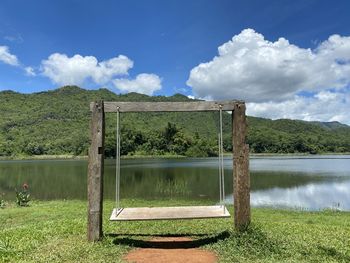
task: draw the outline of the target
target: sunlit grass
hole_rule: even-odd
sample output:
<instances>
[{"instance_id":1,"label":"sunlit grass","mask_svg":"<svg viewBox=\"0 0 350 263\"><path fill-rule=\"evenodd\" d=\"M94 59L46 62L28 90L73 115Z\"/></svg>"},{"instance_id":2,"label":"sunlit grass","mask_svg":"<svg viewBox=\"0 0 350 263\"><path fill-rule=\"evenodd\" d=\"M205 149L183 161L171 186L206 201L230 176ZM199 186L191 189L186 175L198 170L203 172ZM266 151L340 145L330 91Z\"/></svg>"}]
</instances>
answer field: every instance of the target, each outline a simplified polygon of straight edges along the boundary
<instances>
[{"instance_id":1,"label":"sunlit grass","mask_svg":"<svg viewBox=\"0 0 350 263\"><path fill-rule=\"evenodd\" d=\"M47 201L45 202L33 202L30 207L17 207L13 204L8 204L6 208L0 210L0 261L5 262L120 262L125 253L155 235L188 235L195 240L194 245L203 248L215 251L222 262L323 262L350 262L350 213L329 211L315 212L262 209L253 209L252 214L253 222L249 230L244 233L238 233L233 230L233 219L192 220L164 221L130 222L109 222L108 218L113 206L113 202L107 201L104 206L104 230L105 236L102 242L90 243L86 241L86 217L87 213L86 202L82 201ZM123 200L124 206L164 206L169 201L157 201ZM172 200L171 205L185 205L189 202ZM233 207L229 207L231 214Z\"/></svg>"}]
</instances>

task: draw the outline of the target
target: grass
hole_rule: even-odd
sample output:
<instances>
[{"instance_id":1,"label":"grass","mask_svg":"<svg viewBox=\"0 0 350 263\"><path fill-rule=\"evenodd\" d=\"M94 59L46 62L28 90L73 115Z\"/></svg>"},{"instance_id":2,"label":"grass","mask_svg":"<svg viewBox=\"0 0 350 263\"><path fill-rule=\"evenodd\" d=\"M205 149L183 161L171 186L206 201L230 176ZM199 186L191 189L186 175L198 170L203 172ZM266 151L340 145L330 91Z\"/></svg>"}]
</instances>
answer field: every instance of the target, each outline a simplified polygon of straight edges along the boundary
<instances>
[{"instance_id":1,"label":"grass","mask_svg":"<svg viewBox=\"0 0 350 263\"><path fill-rule=\"evenodd\" d=\"M86 201L37 201L31 203L31 207L17 207L13 204L8 204L5 209L0 209L0 262L122 262L123 255L135 247L147 247L147 241L151 236L174 235L187 235L194 238L192 246L211 250L216 252L222 262L350 262L350 213L329 211L314 212L262 209L252 209L252 224L247 232L239 233L233 230L233 220L227 219L172 221L126 222L115 223L107 221L113 205L112 201L106 201L104 205L104 229L105 237L102 242L90 243L86 241ZM161 206L168 205L166 201L122 200L125 206ZM171 205L187 205L186 201L171 201ZM233 207L229 207L231 214Z\"/></svg>"}]
</instances>

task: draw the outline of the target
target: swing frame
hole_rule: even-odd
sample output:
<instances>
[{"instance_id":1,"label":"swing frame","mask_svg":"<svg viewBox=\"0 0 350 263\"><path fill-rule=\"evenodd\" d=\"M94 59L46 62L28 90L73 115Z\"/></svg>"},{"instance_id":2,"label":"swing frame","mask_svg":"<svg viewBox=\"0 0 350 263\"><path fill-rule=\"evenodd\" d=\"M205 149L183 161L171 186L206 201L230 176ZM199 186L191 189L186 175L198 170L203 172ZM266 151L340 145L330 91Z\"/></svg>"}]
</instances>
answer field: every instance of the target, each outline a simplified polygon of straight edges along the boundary
<instances>
[{"instance_id":1,"label":"swing frame","mask_svg":"<svg viewBox=\"0 0 350 263\"><path fill-rule=\"evenodd\" d=\"M101 239L103 235L102 221L103 203L104 146L105 134L105 112L181 112L204 111L232 111L233 156L233 171L234 183L233 187L234 205L234 225L237 230L245 230L250 223L250 186L249 163L249 147L246 143L247 127L245 111L246 107L244 101L199 101L177 102L104 102L103 100L90 103L90 111L92 112L91 125L91 145L89 149L88 172L88 227L87 231L89 241L96 241ZM148 211L137 208L127 208L140 210L128 211L138 215L135 220L172 219L181 219L176 217L176 210L173 206L159 210L161 214L167 209L172 212L169 218L161 218L161 216L154 218L140 219L139 212L147 213ZM208 205L202 210L198 208L197 212L204 211L207 213ZM195 218L187 210L188 218ZM196 210L196 206L187 207L188 208ZM184 206L179 209L187 209ZM118 216L118 210L114 212ZM207 218L199 216L197 218ZM222 207L220 213L222 216ZM129 214L128 221L131 218Z\"/></svg>"},{"instance_id":2,"label":"swing frame","mask_svg":"<svg viewBox=\"0 0 350 263\"><path fill-rule=\"evenodd\" d=\"M219 105L218 109L219 113L218 154L219 174L219 205L211 206L188 206L166 207L130 207L125 208L120 206L120 175L121 177L120 168L121 164L120 159L120 141L121 137L120 132L120 106L117 107L116 141L116 180L115 203L115 207L112 211L110 218L110 221L120 221L155 220L164 220L187 219L197 219L220 218L229 218L230 214L225 206L224 168L223 145L223 132L222 109L222 105Z\"/></svg>"}]
</instances>

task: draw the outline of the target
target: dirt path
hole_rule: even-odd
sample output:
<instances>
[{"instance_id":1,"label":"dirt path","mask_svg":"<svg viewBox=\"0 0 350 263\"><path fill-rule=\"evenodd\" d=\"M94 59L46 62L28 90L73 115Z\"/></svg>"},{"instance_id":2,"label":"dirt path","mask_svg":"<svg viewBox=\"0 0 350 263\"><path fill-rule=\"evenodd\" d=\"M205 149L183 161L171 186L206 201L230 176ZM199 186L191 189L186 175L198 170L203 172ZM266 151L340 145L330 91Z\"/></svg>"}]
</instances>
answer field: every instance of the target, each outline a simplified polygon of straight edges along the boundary
<instances>
[{"instance_id":1,"label":"dirt path","mask_svg":"<svg viewBox=\"0 0 350 263\"><path fill-rule=\"evenodd\" d=\"M139 248L128 253L124 258L126 261L134 263L146 263L150 262L159 263L189 263L187 262L196 263L212 263L217 262L217 256L212 252L206 250L195 248L191 248L192 239L185 237L160 237L158 238L154 238L149 241L150 245L150 248Z\"/></svg>"}]
</instances>

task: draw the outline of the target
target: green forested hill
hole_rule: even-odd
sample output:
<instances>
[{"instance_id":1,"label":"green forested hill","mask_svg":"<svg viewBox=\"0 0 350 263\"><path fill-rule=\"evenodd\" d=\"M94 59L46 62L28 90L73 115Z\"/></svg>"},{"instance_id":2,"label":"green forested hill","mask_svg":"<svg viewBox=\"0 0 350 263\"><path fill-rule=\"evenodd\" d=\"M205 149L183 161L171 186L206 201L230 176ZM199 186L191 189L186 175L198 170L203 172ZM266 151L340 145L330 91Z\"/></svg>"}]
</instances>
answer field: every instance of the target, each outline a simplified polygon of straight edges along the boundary
<instances>
[{"instance_id":1,"label":"green forested hill","mask_svg":"<svg viewBox=\"0 0 350 263\"><path fill-rule=\"evenodd\" d=\"M94 90L86 90L73 86L69 86L51 91L29 94L22 94L11 91L0 91L0 156L8 156L42 154L63 154L86 155L89 143L89 123L90 117L89 102L100 99L118 101L186 101L191 99L179 94L170 97L160 96L150 96L134 93L118 95L106 89ZM208 156L215 155L217 150L216 143L218 128L218 113L129 113L121 115L122 129L122 154L179 154L193 156ZM327 123L298 121L285 119L272 121L268 119L249 117L249 133L248 140L252 152L281 152L285 153L302 152L316 153L321 152L350 152L350 127L336 122ZM111 113L105 115L107 119L106 136L106 154L110 156L114 155L115 133L115 127L116 121L115 114ZM230 150L231 145L230 141L231 119L230 114L224 113L224 135L225 149Z\"/></svg>"}]
</instances>

